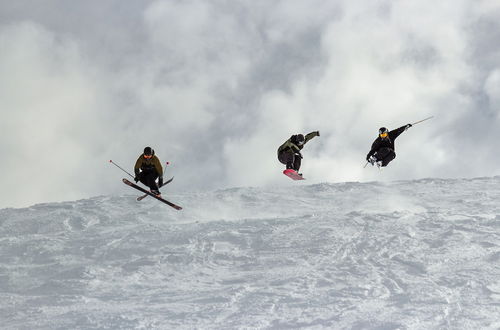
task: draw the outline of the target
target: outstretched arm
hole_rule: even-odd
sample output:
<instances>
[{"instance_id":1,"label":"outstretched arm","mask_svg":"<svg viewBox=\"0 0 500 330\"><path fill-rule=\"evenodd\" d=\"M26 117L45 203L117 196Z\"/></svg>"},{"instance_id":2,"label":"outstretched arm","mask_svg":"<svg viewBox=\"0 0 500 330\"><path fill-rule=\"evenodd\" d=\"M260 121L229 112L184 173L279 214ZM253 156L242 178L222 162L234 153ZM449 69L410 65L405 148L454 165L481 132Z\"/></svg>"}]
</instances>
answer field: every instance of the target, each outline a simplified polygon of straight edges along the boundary
<instances>
[{"instance_id":1,"label":"outstretched arm","mask_svg":"<svg viewBox=\"0 0 500 330\"><path fill-rule=\"evenodd\" d=\"M392 140L396 139L398 136L409 128L412 127L412 124L408 124L396 129L389 132L389 135Z\"/></svg>"},{"instance_id":2,"label":"outstretched arm","mask_svg":"<svg viewBox=\"0 0 500 330\"><path fill-rule=\"evenodd\" d=\"M308 142L308 141L317 136L321 136L320 135L319 131L313 131L315 132L308 133L305 137L304 145L305 144Z\"/></svg>"}]
</instances>

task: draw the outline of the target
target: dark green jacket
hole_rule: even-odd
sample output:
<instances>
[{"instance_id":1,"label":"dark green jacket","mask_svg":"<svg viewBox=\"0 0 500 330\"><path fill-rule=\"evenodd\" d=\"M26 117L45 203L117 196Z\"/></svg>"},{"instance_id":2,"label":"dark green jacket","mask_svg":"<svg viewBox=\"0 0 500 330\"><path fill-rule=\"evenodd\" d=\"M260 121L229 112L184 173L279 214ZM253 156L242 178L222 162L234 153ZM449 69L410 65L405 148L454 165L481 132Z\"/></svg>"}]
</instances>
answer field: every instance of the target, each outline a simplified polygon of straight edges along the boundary
<instances>
[{"instance_id":1,"label":"dark green jacket","mask_svg":"<svg viewBox=\"0 0 500 330\"><path fill-rule=\"evenodd\" d=\"M160 178L163 176L163 169L160 161L156 155L154 155L149 159L144 158L144 154L141 154L137 160L134 169L136 177L140 172L139 169L144 172L147 172L155 170Z\"/></svg>"},{"instance_id":2,"label":"dark green jacket","mask_svg":"<svg viewBox=\"0 0 500 330\"><path fill-rule=\"evenodd\" d=\"M317 131L313 131L315 132L308 133L304 138L305 138L304 144L300 146L295 142L296 140L296 135L294 135L280 146L277 151L278 155L283 152L287 151L289 149L293 151L295 153L300 153L300 151L307 142L313 138L319 135Z\"/></svg>"}]
</instances>

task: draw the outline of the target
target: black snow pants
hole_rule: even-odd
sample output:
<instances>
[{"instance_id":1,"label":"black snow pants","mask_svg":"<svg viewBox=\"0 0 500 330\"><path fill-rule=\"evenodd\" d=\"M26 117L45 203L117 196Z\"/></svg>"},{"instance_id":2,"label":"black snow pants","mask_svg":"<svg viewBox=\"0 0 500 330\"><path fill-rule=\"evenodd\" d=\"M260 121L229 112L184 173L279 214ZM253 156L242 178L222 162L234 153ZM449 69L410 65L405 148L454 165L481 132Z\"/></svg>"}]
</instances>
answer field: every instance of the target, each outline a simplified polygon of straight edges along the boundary
<instances>
[{"instance_id":1,"label":"black snow pants","mask_svg":"<svg viewBox=\"0 0 500 330\"><path fill-rule=\"evenodd\" d=\"M388 165L394 158L395 160L396 155L393 149L391 148L385 147L380 149L376 152L375 156L377 159L377 161L382 161L382 165L380 166L384 167Z\"/></svg>"},{"instance_id":2,"label":"black snow pants","mask_svg":"<svg viewBox=\"0 0 500 330\"><path fill-rule=\"evenodd\" d=\"M286 165L286 169L293 169L298 172L300 168L302 156L299 154L292 151L294 150L288 149L278 154L278 159L281 163Z\"/></svg>"},{"instance_id":3,"label":"black snow pants","mask_svg":"<svg viewBox=\"0 0 500 330\"><path fill-rule=\"evenodd\" d=\"M140 182L141 182L147 186L152 190L158 190L159 188L157 183L156 182L157 177L158 179L158 175L156 171L143 171L139 174L139 178Z\"/></svg>"}]
</instances>

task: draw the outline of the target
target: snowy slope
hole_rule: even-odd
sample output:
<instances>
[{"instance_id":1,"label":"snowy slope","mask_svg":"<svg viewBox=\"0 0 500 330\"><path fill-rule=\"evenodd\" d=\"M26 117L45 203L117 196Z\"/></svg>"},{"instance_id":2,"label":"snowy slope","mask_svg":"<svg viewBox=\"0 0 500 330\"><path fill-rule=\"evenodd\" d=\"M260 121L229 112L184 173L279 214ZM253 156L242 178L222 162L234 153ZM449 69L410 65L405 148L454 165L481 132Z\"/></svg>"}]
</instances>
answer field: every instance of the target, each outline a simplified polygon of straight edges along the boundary
<instances>
[{"instance_id":1,"label":"snowy slope","mask_svg":"<svg viewBox=\"0 0 500 330\"><path fill-rule=\"evenodd\" d=\"M167 196L185 208L179 212L150 198L136 203L135 192L124 185L124 195L52 204L40 204L29 208L0 210L0 327L10 329L115 329L119 328L200 329L291 329L499 329L500 323L500 177L463 180L428 179L408 182L379 183L299 184L291 188L244 188ZM166 196L173 186L163 189Z\"/></svg>"}]
</instances>

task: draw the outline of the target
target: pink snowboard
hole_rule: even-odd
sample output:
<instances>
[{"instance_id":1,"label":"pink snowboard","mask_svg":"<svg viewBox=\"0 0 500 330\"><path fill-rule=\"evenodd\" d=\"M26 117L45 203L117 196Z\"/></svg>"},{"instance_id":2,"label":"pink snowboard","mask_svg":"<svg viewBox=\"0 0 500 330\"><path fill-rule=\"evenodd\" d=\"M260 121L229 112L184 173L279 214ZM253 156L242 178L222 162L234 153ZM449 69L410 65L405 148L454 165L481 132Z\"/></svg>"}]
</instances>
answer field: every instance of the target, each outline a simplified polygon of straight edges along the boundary
<instances>
[{"instance_id":1,"label":"pink snowboard","mask_svg":"<svg viewBox=\"0 0 500 330\"><path fill-rule=\"evenodd\" d=\"M291 169L287 169L283 171L283 175L284 174L294 180L305 180L305 178L304 178L295 171L296 170Z\"/></svg>"}]
</instances>

